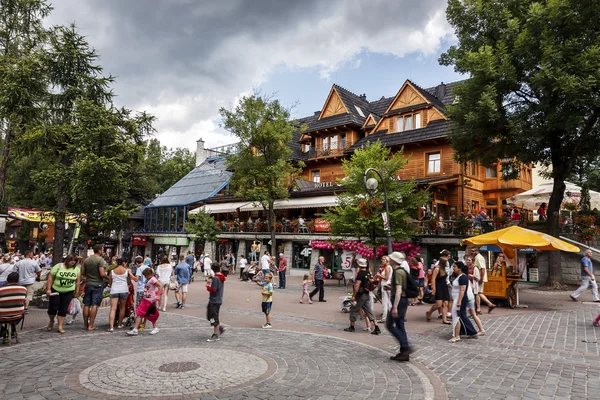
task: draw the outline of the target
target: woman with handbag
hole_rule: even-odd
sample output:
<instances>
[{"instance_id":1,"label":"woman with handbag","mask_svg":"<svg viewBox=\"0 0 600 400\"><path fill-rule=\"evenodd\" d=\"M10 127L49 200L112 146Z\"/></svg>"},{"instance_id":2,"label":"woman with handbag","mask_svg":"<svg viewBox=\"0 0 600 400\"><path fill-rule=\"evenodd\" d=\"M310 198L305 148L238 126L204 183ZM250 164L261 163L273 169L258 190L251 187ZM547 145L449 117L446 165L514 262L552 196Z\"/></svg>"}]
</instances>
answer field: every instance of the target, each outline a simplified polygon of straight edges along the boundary
<instances>
[{"instance_id":1,"label":"woman with handbag","mask_svg":"<svg viewBox=\"0 0 600 400\"><path fill-rule=\"evenodd\" d=\"M76 259L74 254L69 254L63 263L56 264L51 270L48 276L46 295L49 299L48 315L49 319L47 330L51 331L53 327L55 317L57 317L58 323L57 331L64 335L63 325L71 301L75 296L79 294L80 286L80 269L76 265Z\"/></svg>"},{"instance_id":2,"label":"woman with handbag","mask_svg":"<svg viewBox=\"0 0 600 400\"><path fill-rule=\"evenodd\" d=\"M160 302L162 306L162 311L166 311L166 309L168 302L168 293L171 288L170 280L173 273L173 267L169 261L168 256L163 256L161 260L161 264L157 266L156 274L160 283L163 287L163 291L161 297ZM175 279L175 285L178 286ZM178 287L173 288L178 290Z\"/></svg>"},{"instance_id":3,"label":"woman with handbag","mask_svg":"<svg viewBox=\"0 0 600 400\"><path fill-rule=\"evenodd\" d=\"M470 302L474 301L474 295L468 279L468 267L461 262L459 261L453 264L453 272L456 276L452 284L452 291L453 303L452 312L453 336L449 341L451 344L461 340L461 334L465 335L469 338L476 338L478 334L468 317L466 312Z\"/></svg>"}]
</instances>

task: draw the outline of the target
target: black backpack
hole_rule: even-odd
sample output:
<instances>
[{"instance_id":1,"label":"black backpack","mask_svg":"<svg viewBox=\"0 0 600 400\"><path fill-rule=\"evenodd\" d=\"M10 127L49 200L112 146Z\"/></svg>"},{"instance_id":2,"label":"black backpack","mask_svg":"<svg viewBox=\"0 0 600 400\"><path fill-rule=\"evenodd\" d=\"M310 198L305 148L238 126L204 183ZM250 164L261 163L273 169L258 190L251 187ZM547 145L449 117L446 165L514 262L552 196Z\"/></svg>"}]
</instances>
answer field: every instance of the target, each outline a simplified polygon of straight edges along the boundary
<instances>
[{"instance_id":1,"label":"black backpack","mask_svg":"<svg viewBox=\"0 0 600 400\"><path fill-rule=\"evenodd\" d=\"M411 265L410 270L410 274L413 279L418 279L419 273L419 268L417 267L412 267Z\"/></svg>"},{"instance_id":2,"label":"black backpack","mask_svg":"<svg viewBox=\"0 0 600 400\"><path fill-rule=\"evenodd\" d=\"M406 276L406 287L403 287L403 291L407 298L415 298L419 296L419 289L417 284L410 274L406 273L406 272L403 268L399 268ZM395 276L395 270L392 276L392 284L391 282L392 287L396 287Z\"/></svg>"},{"instance_id":3,"label":"black backpack","mask_svg":"<svg viewBox=\"0 0 600 400\"><path fill-rule=\"evenodd\" d=\"M366 277L365 282L362 282L362 286L365 292L373 292L377 289L378 285L378 281L373 278L372 273L368 272Z\"/></svg>"}]
</instances>

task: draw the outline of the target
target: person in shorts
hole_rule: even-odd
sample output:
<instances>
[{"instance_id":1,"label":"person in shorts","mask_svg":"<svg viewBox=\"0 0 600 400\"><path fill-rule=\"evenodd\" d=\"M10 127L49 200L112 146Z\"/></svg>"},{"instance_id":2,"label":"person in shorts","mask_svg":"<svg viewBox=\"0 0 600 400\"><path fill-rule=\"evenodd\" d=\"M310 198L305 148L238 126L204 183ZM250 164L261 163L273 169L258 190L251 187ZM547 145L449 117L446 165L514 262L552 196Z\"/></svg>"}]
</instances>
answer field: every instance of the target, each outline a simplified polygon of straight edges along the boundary
<instances>
[{"instance_id":1,"label":"person in shorts","mask_svg":"<svg viewBox=\"0 0 600 400\"><path fill-rule=\"evenodd\" d=\"M96 330L95 321L97 310L101 303L102 299L104 284L104 279L110 279L105 271L106 267L106 261L102 258L103 248L102 244L96 244L93 248L94 254L86 259L83 265L83 269L82 274L86 280L83 304L84 329L89 331Z\"/></svg>"},{"instance_id":2,"label":"person in shorts","mask_svg":"<svg viewBox=\"0 0 600 400\"><path fill-rule=\"evenodd\" d=\"M176 308L180 308L183 309L187 298L188 286L190 282L191 274L191 266L185 262L185 257L180 255L180 260L179 264L175 267L174 274L176 277L180 289L175 292L175 295L177 302Z\"/></svg>"},{"instance_id":3,"label":"person in shorts","mask_svg":"<svg viewBox=\"0 0 600 400\"><path fill-rule=\"evenodd\" d=\"M219 316L220 310L222 303L224 288L224 283L229 272L228 268L222 269L216 263L212 265L213 271L216 275L211 280L206 282L206 288L209 293L209 301L207 305L207 319L213 328L213 335L206 341L211 342L220 340L218 335L222 335L226 329L221 324Z\"/></svg>"},{"instance_id":4,"label":"person in shorts","mask_svg":"<svg viewBox=\"0 0 600 400\"><path fill-rule=\"evenodd\" d=\"M273 276L270 272L264 275L264 283L256 281L257 285L262 287L262 311L265 315L266 319L266 324L261 327L264 329L268 329L272 328L271 322L271 318L272 298L274 289L272 282Z\"/></svg>"},{"instance_id":5,"label":"person in shorts","mask_svg":"<svg viewBox=\"0 0 600 400\"><path fill-rule=\"evenodd\" d=\"M36 277L39 277L41 270L37 261L33 260L33 250L29 250L25 252L25 258L15 263L14 269L19 275L19 285L26 287L27 293L25 303L25 313L28 313L28 305L33 298L34 288L34 282L36 281Z\"/></svg>"}]
</instances>

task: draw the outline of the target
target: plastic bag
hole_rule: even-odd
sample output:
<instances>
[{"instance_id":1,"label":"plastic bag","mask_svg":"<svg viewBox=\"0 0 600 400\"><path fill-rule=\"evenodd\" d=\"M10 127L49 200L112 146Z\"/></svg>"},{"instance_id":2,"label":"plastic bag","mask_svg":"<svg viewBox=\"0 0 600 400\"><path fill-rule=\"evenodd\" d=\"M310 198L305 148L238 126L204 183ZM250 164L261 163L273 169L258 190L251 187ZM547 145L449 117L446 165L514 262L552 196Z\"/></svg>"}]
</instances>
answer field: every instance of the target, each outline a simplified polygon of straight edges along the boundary
<instances>
[{"instance_id":1,"label":"plastic bag","mask_svg":"<svg viewBox=\"0 0 600 400\"><path fill-rule=\"evenodd\" d=\"M80 313L82 309L81 310L81 305L78 299L77 298L73 298L69 304L67 311L68 314L70 315L74 315Z\"/></svg>"}]
</instances>

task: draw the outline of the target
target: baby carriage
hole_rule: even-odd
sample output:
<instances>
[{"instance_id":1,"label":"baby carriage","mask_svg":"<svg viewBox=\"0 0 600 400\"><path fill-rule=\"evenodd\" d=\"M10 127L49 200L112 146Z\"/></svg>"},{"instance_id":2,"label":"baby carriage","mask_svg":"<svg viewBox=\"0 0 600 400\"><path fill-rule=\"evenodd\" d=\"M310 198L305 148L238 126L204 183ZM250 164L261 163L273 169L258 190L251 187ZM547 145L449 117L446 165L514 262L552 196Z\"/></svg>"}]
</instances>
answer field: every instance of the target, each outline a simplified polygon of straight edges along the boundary
<instances>
[{"instance_id":1,"label":"baby carriage","mask_svg":"<svg viewBox=\"0 0 600 400\"><path fill-rule=\"evenodd\" d=\"M353 303L351 299L352 297L353 296L349 295L343 298L341 305L341 309L342 313L349 313L351 308L353 305Z\"/></svg>"},{"instance_id":2,"label":"baby carriage","mask_svg":"<svg viewBox=\"0 0 600 400\"><path fill-rule=\"evenodd\" d=\"M430 304L436 303L435 302L435 296L431 293L431 289L428 287L427 287L424 289L423 302Z\"/></svg>"},{"instance_id":3,"label":"baby carriage","mask_svg":"<svg viewBox=\"0 0 600 400\"><path fill-rule=\"evenodd\" d=\"M122 325L127 326L133 326L136 317L134 307L135 302L134 295L134 288L132 283L128 284L129 293L125 305L125 310L124 319ZM118 321L120 313L120 307L121 306L117 305L117 309L115 315L115 320L114 325L118 327L122 324Z\"/></svg>"}]
</instances>

